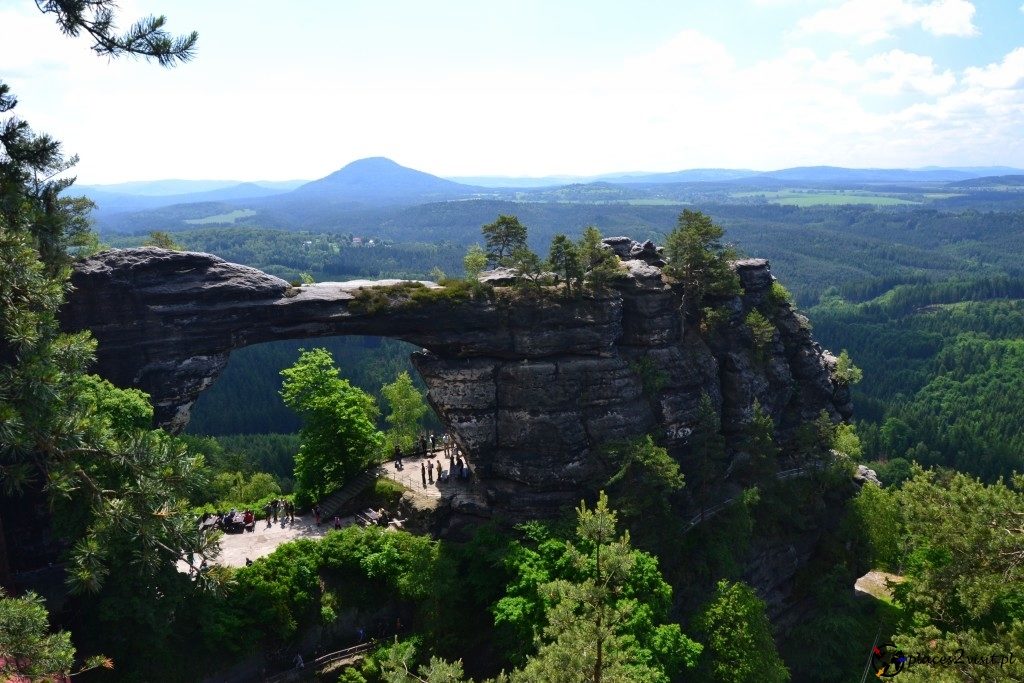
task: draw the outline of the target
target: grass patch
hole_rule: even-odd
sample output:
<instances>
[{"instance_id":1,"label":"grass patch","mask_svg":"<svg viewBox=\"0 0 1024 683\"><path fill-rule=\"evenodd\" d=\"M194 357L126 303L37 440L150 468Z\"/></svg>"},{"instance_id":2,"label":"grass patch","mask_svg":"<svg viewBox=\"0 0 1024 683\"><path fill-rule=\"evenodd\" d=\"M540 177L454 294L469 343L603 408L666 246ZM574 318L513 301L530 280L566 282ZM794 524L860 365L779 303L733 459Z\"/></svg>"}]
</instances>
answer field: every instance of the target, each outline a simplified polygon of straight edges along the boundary
<instances>
[{"instance_id":1,"label":"grass patch","mask_svg":"<svg viewBox=\"0 0 1024 683\"><path fill-rule=\"evenodd\" d=\"M804 207L825 205L863 204L879 206L908 205L916 205L921 203L919 202L892 197L863 195L827 194L808 195L775 199L771 203Z\"/></svg>"},{"instance_id":2,"label":"grass patch","mask_svg":"<svg viewBox=\"0 0 1024 683\"><path fill-rule=\"evenodd\" d=\"M491 287L475 281L445 278L441 280L439 288L431 288L418 281L409 281L390 286L372 287L364 287L357 290L349 307L358 312L373 314L386 310L403 308L446 301L461 302L479 298L488 298L493 291Z\"/></svg>"},{"instance_id":3,"label":"grass patch","mask_svg":"<svg viewBox=\"0 0 1024 683\"><path fill-rule=\"evenodd\" d=\"M771 203L803 207L825 205L863 204L882 206L905 205L920 205L920 201L861 191L823 191L788 189L774 191L750 191L730 193L732 198L752 198L760 197Z\"/></svg>"}]
</instances>

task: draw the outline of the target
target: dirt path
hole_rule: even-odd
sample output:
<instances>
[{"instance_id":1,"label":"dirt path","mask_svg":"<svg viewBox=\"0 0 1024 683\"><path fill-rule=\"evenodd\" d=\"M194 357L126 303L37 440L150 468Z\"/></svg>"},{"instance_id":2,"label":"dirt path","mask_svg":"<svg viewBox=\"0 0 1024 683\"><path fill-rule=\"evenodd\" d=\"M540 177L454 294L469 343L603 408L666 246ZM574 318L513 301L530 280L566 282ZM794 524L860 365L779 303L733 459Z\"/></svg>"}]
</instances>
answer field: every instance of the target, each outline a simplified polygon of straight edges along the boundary
<instances>
[{"instance_id":1,"label":"dirt path","mask_svg":"<svg viewBox=\"0 0 1024 683\"><path fill-rule=\"evenodd\" d=\"M253 533L224 534L221 539L221 553L215 563L226 566L240 567L245 565L246 558L253 560L270 554L280 545L299 538L319 538L333 528L332 520L326 520L317 528L311 513L304 516L296 516L295 523L283 524L279 521L268 529L264 520L258 518ZM435 507L442 497L466 498L477 495L474 484L458 481L437 482L436 464L439 460L445 473L449 470L449 463L439 448L427 459L417 457L404 459L404 468L398 471L390 461L380 466L380 474L405 486L415 498L420 499L425 507ZM434 464L434 481L423 487L421 464ZM358 523L354 516L345 516L341 521L343 527ZM181 563L182 570L188 572L187 564Z\"/></svg>"}]
</instances>

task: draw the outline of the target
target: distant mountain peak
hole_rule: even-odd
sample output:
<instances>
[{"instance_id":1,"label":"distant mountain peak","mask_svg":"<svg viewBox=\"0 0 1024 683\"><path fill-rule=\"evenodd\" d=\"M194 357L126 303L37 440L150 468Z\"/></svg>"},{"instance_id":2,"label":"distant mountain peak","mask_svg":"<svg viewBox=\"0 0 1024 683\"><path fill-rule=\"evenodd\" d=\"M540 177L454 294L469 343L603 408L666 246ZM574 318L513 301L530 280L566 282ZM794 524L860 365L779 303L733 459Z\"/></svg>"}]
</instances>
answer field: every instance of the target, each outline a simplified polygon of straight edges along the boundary
<instances>
[{"instance_id":1,"label":"distant mountain peak","mask_svg":"<svg viewBox=\"0 0 1024 683\"><path fill-rule=\"evenodd\" d=\"M337 200L374 203L403 203L410 200L432 200L466 196L474 193L477 188L448 180L420 171L403 166L386 157L369 157L352 162L324 177L306 184L295 190L296 194L304 195L315 194Z\"/></svg>"}]
</instances>

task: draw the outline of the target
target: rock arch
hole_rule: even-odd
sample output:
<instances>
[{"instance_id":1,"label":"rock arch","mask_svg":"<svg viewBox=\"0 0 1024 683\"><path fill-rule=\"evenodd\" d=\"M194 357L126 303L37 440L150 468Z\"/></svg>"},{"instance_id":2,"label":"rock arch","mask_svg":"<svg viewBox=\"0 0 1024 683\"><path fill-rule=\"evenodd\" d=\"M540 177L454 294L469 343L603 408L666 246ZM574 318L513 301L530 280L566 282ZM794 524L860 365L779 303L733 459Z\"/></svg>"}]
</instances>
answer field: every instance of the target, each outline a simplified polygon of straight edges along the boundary
<instances>
[{"instance_id":1,"label":"rock arch","mask_svg":"<svg viewBox=\"0 0 1024 683\"><path fill-rule=\"evenodd\" d=\"M401 281L321 283L295 288L277 277L206 254L147 248L106 251L75 265L72 291L60 317L66 331L91 330L98 342L96 371L120 387L138 387L151 395L157 423L171 430L183 429L197 396L214 382L234 348L273 340L343 335L391 336L423 347L412 360L428 386L429 401L478 464L492 503L524 516L542 515L577 499L580 488L602 472L595 445L656 430L674 447L684 444L695 419L700 393L707 392L721 409L725 429L739 429L757 399L784 430L827 409L836 419L850 415L848 392L831 381L832 357L814 342L789 304L778 305L773 319L778 331L767 356L755 355L743 322L745 311L764 302L772 280L766 261L753 259L736 263L745 293L722 303L731 309L730 332L710 346L696 331L682 329L679 295L663 282L655 252L645 259L635 245L621 239L609 246L620 251L630 275L604 293L577 298L500 296L484 298L457 297L429 282L401 286ZM663 387L645 389L636 364L644 358L664 376Z\"/></svg>"}]
</instances>

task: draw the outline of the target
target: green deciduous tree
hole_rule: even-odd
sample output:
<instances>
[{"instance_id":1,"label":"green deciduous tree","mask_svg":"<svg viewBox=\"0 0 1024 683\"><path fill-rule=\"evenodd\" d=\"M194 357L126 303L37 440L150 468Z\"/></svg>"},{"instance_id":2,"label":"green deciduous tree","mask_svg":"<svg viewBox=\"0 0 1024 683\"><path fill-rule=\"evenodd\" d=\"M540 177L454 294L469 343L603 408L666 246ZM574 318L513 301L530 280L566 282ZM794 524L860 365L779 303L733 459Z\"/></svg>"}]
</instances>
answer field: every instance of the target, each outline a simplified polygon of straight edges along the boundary
<instances>
[{"instance_id":1,"label":"green deciduous tree","mask_svg":"<svg viewBox=\"0 0 1024 683\"><path fill-rule=\"evenodd\" d=\"M698 620L699 627L706 635L705 664L710 679L720 683L781 683L790 679L789 673L776 651L764 604L747 584L722 580L717 585L714 598L701 614Z\"/></svg>"},{"instance_id":2,"label":"green deciduous tree","mask_svg":"<svg viewBox=\"0 0 1024 683\"><path fill-rule=\"evenodd\" d=\"M487 267L488 259L487 253L477 244L473 244L468 248L463 260L464 271L468 279L475 280L480 273Z\"/></svg>"},{"instance_id":3,"label":"green deciduous tree","mask_svg":"<svg viewBox=\"0 0 1024 683\"><path fill-rule=\"evenodd\" d=\"M295 365L280 371L284 379L280 393L285 403L301 417L303 424L300 433L302 445L295 459L296 502L308 506L340 486L379 457L384 441L383 435L373 426L379 411L372 397L340 377L332 356L325 348L302 351Z\"/></svg>"},{"instance_id":4,"label":"green deciduous tree","mask_svg":"<svg viewBox=\"0 0 1024 683\"><path fill-rule=\"evenodd\" d=\"M517 249L526 249L527 230L515 215L499 215L495 222L482 226L481 230L485 240L488 261L497 265L505 265Z\"/></svg>"},{"instance_id":5,"label":"green deciduous tree","mask_svg":"<svg viewBox=\"0 0 1024 683\"><path fill-rule=\"evenodd\" d=\"M422 426L422 420L429 410L424 398L414 384L408 372L402 371L393 383L384 385L380 392L387 402L389 410L386 419L390 426L387 435L389 448L393 450L396 445L405 452L409 452L413 449Z\"/></svg>"},{"instance_id":6,"label":"green deciduous tree","mask_svg":"<svg viewBox=\"0 0 1024 683\"><path fill-rule=\"evenodd\" d=\"M863 371L854 364L847 351L844 348L837 359L836 366L833 374L836 379L842 383L851 385L859 383L863 376Z\"/></svg>"},{"instance_id":7,"label":"green deciduous tree","mask_svg":"<svg viewBox=\"0 0 1024 683\"><path fill-rule=\"evenodd\" d=\"M240 471L233 472L220 472L213 479L212 488L216 495L219 509L226 509L232 505L243 506L255 503L266 497L282 493L280 486L271 474L263 472L257 472L247 476Z\"/></svg>"},{"instance_id":8,"label":"green deciduous tree","mask_svg":"<svg viewBox=\"0 0 1024 683\"><path fill-rule=\"evenodd\" d=\"M665 251L668 262L664 269L667 274L679 282L683 290L687 313L692 320L700 317L705 297L739 293L739 282L729 263L730 259L735 258L734 250L720 243L725 231L703 213L686 209L679 217L677 226L666 240Z\"/></svg>"}]
</instances>

